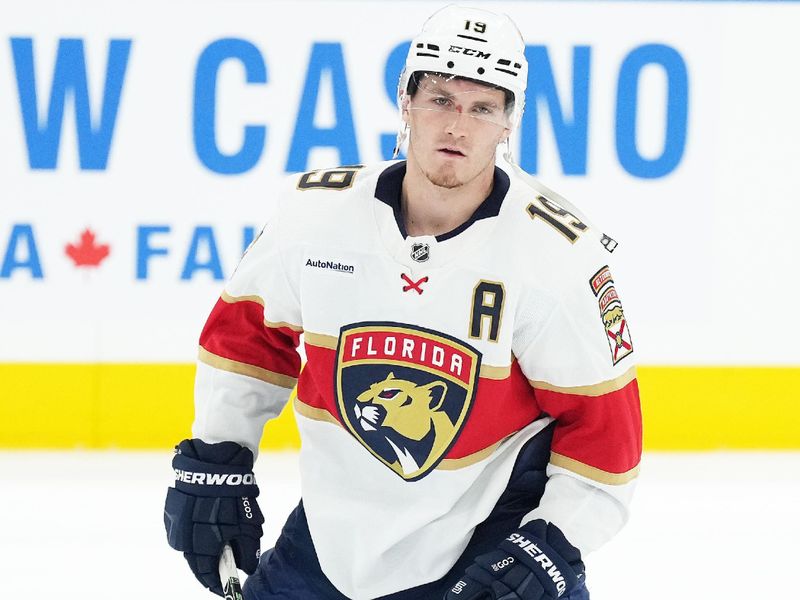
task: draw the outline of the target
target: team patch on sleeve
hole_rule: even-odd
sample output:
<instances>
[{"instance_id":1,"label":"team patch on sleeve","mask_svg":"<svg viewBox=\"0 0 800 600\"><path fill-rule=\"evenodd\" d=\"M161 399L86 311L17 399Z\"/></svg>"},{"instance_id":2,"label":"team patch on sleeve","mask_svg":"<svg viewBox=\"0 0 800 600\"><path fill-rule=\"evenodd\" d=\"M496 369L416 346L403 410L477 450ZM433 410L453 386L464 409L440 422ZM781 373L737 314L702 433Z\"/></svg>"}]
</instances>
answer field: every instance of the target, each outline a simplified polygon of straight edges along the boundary
<instances>
[{"instance_id":1,"label":"team patch on sleeve","mask_svg":"<svg viewBox=\"0 0 800 600\"><path fill-rule=\"evenodd\" d=\"M608 266L603 266L598 272L594 274L590 280L590 285L595 296L597 296L606 283L614 283Z\"/></svg>"},{"instance_id":2,"label":"team patch on sleeve","mask_svg":"<svg viewBox=\"0 0 800 600\"><path fill-rule=\"evenodd\" d=\"M608 266L604 266L590 278L590 286L594 295L598 300L598 304L601 316L614 365L633 352L632 340L627 322Z\"/></svg>"}]
</instances>

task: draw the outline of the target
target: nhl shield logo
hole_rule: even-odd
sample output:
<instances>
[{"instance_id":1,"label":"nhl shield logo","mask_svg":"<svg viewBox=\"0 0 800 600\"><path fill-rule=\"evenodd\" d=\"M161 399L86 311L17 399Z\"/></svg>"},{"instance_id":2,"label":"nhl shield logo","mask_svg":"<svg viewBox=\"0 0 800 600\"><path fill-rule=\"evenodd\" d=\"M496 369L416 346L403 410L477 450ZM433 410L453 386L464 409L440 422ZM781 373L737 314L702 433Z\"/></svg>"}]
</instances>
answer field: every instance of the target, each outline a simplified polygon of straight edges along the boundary
<instances>
[{"instance_id":1,"label":"nhl shield logo","mask_svg":"<svg viewBox=\"0 0 800 600\"><path fill-rule=\"evenodd\" d=\"M469 345L444 334L410 325L369 322L342 327L337 353L336 384L337 405L341 421L355 438L375 457L405 480L412 481L425 477L443 458L459 436L473 403L476 393L481 354Z\"/></svg>"},{"instance_id":2,"label":"nhl shield logo","mask_svg":"<svg viewBox=\"0 0 800 600\"><path fill-rule=\"evenodd\" d=\"M429 244L425 243L413 243L411 249L411 257L414 261L419 262L423 262L427 261L430 257L430 249Z\"/></svg>"}]
</instances>

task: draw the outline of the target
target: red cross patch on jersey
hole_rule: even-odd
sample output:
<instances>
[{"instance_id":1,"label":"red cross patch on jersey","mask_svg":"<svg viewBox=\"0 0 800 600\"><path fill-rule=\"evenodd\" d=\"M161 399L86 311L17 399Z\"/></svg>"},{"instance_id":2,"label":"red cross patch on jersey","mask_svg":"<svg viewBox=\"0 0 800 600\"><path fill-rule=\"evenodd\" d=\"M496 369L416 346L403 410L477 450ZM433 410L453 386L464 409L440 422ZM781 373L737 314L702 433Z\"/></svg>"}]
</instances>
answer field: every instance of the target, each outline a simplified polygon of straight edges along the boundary
<instances>
[{"instance_id":1,"label":"red cross patch on jersey","mask_svg":"<svg viewBox=\"0 0 800 600\"><path fill-rule=\"evenodd\" d=\"M616 364L633 351L632 342L629 329L620 302L614 305L601 315L604 323L612 356L612 363Z\"/></svg>"},{"instance_id":2,"label":"red cross patch on jersey","mask_svg":"<svg viewBox=\"0 0 800 600\"><path fill-rule=\"evenodd\" d=\"M614 286L608 266L603 266L590 280L590 285L595 296L599 295L598 303L604 327L612 358L612 363L615 365L633 351L631 336L618 294Z\"/></svg>"},{"instance_id":3,"label":"red cross patch on jersey","mask_svg":"<svg viewBox=\"0 0 800 600\"><path fill-rule=\"evenodd\" d=\"M357 323L342 328L337 351L335 385L339 415L346 428L371 454L404 479L410 481L422 478L435 468L458 438L472 405L476 393L481 354L469 345L444 334L414 326L394 323Z\"/></svg>"}]
</instances>

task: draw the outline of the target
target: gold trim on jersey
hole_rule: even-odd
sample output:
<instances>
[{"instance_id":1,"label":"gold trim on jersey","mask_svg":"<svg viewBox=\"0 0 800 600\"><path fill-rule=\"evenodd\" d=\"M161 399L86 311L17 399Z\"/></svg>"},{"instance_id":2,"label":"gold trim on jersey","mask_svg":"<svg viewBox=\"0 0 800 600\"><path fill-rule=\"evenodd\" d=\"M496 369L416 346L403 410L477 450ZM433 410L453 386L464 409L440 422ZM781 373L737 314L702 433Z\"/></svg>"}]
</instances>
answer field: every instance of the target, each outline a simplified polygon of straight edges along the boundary
<instances>
[{"instance_id":1,"label":"gold trim on jersey","mask_svg":"<svg viewBox=\"0 0 800 600\"><path fill-rule=\"evenodd\" d=\"M256 295L236 296L232 296L226 292L223 292L220 297L225 303L230 304L246 301L250 301L258 304L263 307L265 307L265 303L262 297ZM303 333L303 327L289 323L284 321L274 322L264 319L263 324L269 328L288 328L298 333Z\"/></svg>"},{"instance_id":2,"label":"gold trim on jersey","mask_svg":"<svg viewBox=\"0 0 800 600\"><path fill-rule=\"evenodd\" d=\"M279 322L272 322L265 319L263 322L264 325L269 328L287 328L295 332L300 333L304 332L303 327L295 325L283 321Z\"/></svg>"},{"instance_id":3,"label":"gold trim on jersey","mask_svg":"<svg viewBox=\"0 0 800 600\"><path fill-rule=\"evenodd\" d=\"M250 377L281 387L291 389L297 384L297 379L256 366L222 357L212 353L200 346L198 356L199 361L217 369Z\"/></svg>"},{"instance_id":4,"label":"gold trim on jersey","mask_svg":"<svg viewBox=\"0 0 800 600\"><path fill-rule=\"evenodd\" d=\"M622 485L628 483L636 478L639 473L639 465L623 473L614 473L605 471L585 464L581 462L557 453L551 451L550 463L555 466L560 467L573 472L586 478L603 484L612 485Z\"/></svg>"},{"instance_id":5,"label":"gold trim on jersey","mask_svg":"<svg viewBox=\"0 0 800 600\"><path fill-rule=\"evenodd\" d=\"M569 387L562 387L553 385L543 381L529 380L529 384L536 389L544 390L567 394L593 397L602 395L620 390L636 378L636 367L631 367L623 374L613 379L590 385Z\"/></svg>"},{"instance_id":6,"label":"gold trim on jersey","mask_svg":"<svg viewBox=\"0 0 800 600\"><path fill-rule=\"evenodd\" d=\"M233 296L224 291L223 291L220 297L225 303L231 304L244 301L251 301L256 303L264 307L265 303L263 299L259 296L255 295Z\"/></svg>"},{"instance_id":7,"label":"gold trim on jersey","mask_svg":"<svg viewBox=\"0 0 800 600\"><path fill-rule=\"evenodd\" d=\"M511 365L504 367L494 366L482 364L479 371L479 377L487 379L498 380L503 380L510 377L511 369Z\"/></svg>"},{"instance_id":8,"label":"gold trim on jersey","mask_svg":"<svg viewBox=\"0 0 800 600\"><path fill-rule=\"evenodd\" d=\"M302 416L312 420L326 422L341 426L341 423L330 412L325 409L313 407L303 402L297 396L294 401L294 408L296 412Z\"/></svg>"},{"instance_id":9,"label":"gold trim on jersey","mask_svg":"<svg viewBox=\"0 0 800 600\"><path fill-rule=\"evenodd\" d=\"M337 336L333 336L305 331L304 338L305 343L314 346L335 350L338 346L338 342L339 340Z\"/></svg>"},{"instance_id":10,"label":"gold trim on jersey","mask_svg":"<svg viewBox=\"0 0 800 600\"><path fill-rule=\"evenodd\" d=\"M444 470L456 470L467 467L482 461L492 455L504 440L501 440L483 449L461 458L455 459L442 459L435 469Z\"/></svg>"}]
</instances>

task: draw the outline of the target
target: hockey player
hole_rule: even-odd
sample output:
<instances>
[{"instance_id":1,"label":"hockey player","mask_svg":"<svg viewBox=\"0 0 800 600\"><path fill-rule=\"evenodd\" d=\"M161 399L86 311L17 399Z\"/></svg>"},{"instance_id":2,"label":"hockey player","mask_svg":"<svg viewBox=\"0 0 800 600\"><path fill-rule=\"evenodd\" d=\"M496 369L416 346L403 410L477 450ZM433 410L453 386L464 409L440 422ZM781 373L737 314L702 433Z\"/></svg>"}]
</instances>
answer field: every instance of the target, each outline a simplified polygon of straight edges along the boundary
<instances>
[{"instance_id":1,"label":"hockey player","mask_svg":"<svg viewBox=\"0 0 800 600\"><path fill-rule=\"evenodd\" d=\"M522 37L508 16L451 5L432 16L412 43L399 87L399 102L408 140L407 160L294 175L279 199L278 207L228 283L201 333L193 439L180 442L173 462L177 481L166 497L165 520L170 546L182 551L201 584L221 594L217 565L224 542L231 544L238 567L251 574L244 587L247 600L304 599L587 599L583 558L615 535L625 522L641 453L641 420L629 330L608 264L610 242L563 200L513 167L496 166L496 150L516 128L523 110L527 68ZM262 522L252 468L265 422L279 413L296 385L294 409L302 440L300 459L302 501L289 518L274 548L258 558ZM302 371L297 349L302 334L307 362Z\"/></svg>"}]
</instances>

